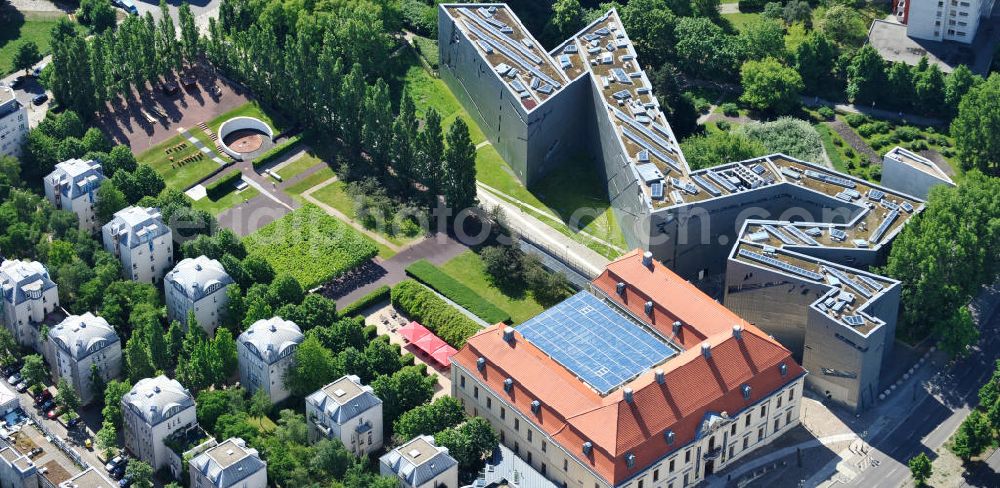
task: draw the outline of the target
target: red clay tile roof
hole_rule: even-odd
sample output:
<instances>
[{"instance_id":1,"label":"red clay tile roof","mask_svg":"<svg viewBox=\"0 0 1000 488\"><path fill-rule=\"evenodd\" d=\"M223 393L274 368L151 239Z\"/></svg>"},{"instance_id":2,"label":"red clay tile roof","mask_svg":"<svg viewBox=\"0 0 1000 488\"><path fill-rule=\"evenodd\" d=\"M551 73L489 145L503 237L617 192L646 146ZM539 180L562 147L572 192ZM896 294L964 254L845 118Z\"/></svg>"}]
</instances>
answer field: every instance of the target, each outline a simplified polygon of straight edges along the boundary
<instances>
[{"instance_id":1,"label":"red clay tile roof","mask_svg":"<svg viewBox=\"0 0 1000 488\"><path fill-rule=\"evenodd\" d=\"M688 349L658 367L666 374L663 385L656 382L654 371L648 371L626 385L634 391L632 404L625 401L622 388L602 397L516 332L512 345L503 340L504 323L495 325L472 337L451 360L502 397L610 484L620 483L693 440L706 414L726 412L735 414L798 378L805 372L792 358L789 351L758 329L739 318L658 263L652 271L641 265L641 252L635 251L614 262L592 283L615 301L615 285L620 281L627 283L625 304L636 316L644 317L643 304L650 298L657 304L652 325L672 336L670 324L679 319L685 324L678 342ZM741 324L744 328L741 340L733 337L732 324ZM711 343L711 358L703 357L700 342ZM636 455L635 467L627 468L625 453ZM583 455L582 444L588 441L594 445L590 456ZM675 435L674 444L667 446L664 434L671 429ZM751 399L744 400L741 389L744 384L751 386ZM538 399L542 405L538 414L532 413L531 402ZM514 379L510 394L504 391L503 383L508 378ZM487 359L482 372L475 365L479 356ZM781 362L788 366L785 376L779 372Z\"/></svg>"}]
</instances>

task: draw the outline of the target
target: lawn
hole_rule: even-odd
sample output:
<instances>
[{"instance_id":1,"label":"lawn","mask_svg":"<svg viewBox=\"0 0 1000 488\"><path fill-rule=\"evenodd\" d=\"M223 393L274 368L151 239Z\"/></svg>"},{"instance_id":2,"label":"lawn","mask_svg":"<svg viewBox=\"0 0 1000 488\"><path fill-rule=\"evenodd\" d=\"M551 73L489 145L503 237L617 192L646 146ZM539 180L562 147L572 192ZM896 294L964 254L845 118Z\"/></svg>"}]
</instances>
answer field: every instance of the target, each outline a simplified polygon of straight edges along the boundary
<instances>
[{"instance_id":1,"label":"lawn","mask_svg":"<svg viewBox=\"0 0 1000 488\"><path fill-rule=\"evenodd\" d=\"M587 207L598 211L587 218L580 219L579 223L584 224L582 230L624 248L627 246L608 205L605 190L601 185L596 168L588 168L584 171L575 171L567 164L542 180L533 192L522 185L491 144L477 150L477 180L519 201L545 212L545 215L522 206L522 209L557 230L607 257L616 257L621 253L578 233L580 227L570 228L567 222L577 209ZM581 157L582 164L592 164Z\"/></svg>"},{"instance_id":2,"label":"lawn","mask_svg":"<svg viewBox=\"0 0 1000 488\"><path fill-rule=\"evenodd\" d=\"M313 197L322 202L338 210L354 221L358 221L356 210L355 200L346 192L346 184L341 181L336 181L312 193ZM393 235L373 229L368 230L374 233L377 233L393 244L399 246L404 246L414 241L420 237L419 235L410 237L400 234Z\"/></svg>"},{"instance_id":3,"label":"lawn","mask_svg":"<svg viewBox=\"0 0 1000 488\"><path fill-rule=\"evenodd\" d=\"M278 172L279 176L281 176L283 180L287 180L297 175L322 162L322 160L311 152L307 152L302 156L281 168Z\"/></svg>"},{"instance_id":4,"label":"lawn","mask_svg":"<svg viewBox=\"0 0 1000 488\"><path fill-rule=\"evenodd\" d=\"M236 191L235 188L217 200L211 200L208 196L192 203L192 207L196 209L207 211L216 216L229 209L235 206L243 203L259 195L259 190L249 185L244 191Z\"/></svg>"},{"instance_id":5,"label":"lawn","mask_svg":"<svg viewBox=\"0 0 1000 488\"><path fill-rule=\"evenodd\" d=\"M734 13L732 14L723 14L722 17L730 22L731 25L738 31L742 30L746 25L762 17L760 13Z\"/></svg>"},{"instance_id":6,"label":"lawn","mask_svg":"<svg viewBox=\"0 0 1000 488\"><path fill-rule=\"evenodd\" d=\"M211 158L216 154L205 154L198 150L195 145L179 134L137 156L138 161L149 165L163 177L168 187L181 191L186 190L216 170L220 165ZM201 155L199 160L181 164L182 160Z\"/></svg>"},{"instance_id":7,"label":"lawn","mask_svg":"<svg viewBox=\"0 0 1000 488\"><path fill-rule=\"evenodd\" d=\"M0 22L0 73L6 74L13 73L13 60L19 47L23 42L32 41L36 43L43 56L49 53L50 47L50 34L52 29L65 14L55 12L27 12L13 11L10 19ZM74 24L82 33L85 29L78 24Z\"/></svg>"},{"instance_id":8,"label":"lawn","mask_svg":"<svg viewBox=\"0 0 1000 488\"><path fill-rule=\"evenodd\" d=\"M303 204L304 200L301 198L301 194L313 187L336 176L332 168L325 167L294 184L284 188L284 191L297 201Z\"/></svg>"},{"instance_id":9,"label":"lawn","mask_svg":"<svg viewBox=\"0 0 1000 488\"><path fill-rule=\"evenodd\" d=\"M439 268L453 278L472 290L485 300L499 307L510 314L514 324L519 324L538 314L545 308L535 300L530 291L526 291L523 296L517 297L508 296L492 285L489 280L479 255L472 251L466 251L447 262Z\"/></svg>"},{"instance_id":10,"label":"lawn","mask_svg":"<svg viewBox=\"0 0 1000 488\"><path fill-rule=\"evenodd\" d=\"M233 109L213 119L206 124L213 132L218 133L220 125L227 120L236 117L244 116L257 118L266 123L278 134L285 128L285 121L277 113L274 116L267 114L257 101L251 101L241 106ZM191 130L194 132L199 129L195 128Z\"/></svg>"},{"instance_id":11,"label":"lawn","mask_svg":"<svg viewBox=\"0 0 1000 488\"><path fill-rule=\"evenodd\" d=\"M442 80L433 76L424 69L416 59L410 54L412 62L406 70L403 83L407 91L414 101L417 110L418 116L423 117L424 112L429 108L433 108L442 116L442 126L446 130L460 116L469 125L470 135L475 145L487 139L478 126L466 112L457 99Z\"/></svg>"},{"instance_id":12,"label":"lawn","mask_svg":"<svg viewBox=\"0 0 1000 488\"><path fill-rule=\"evenodd\" d=\"M346 224L328 215L321 209L312 205L306 205L260 229L244 239L248 254L263 257L274 269L290 274L306 289L314 288L373 258L377 252L376 246L368 237L361 234Z\"/></svg>"},{"instance_id":13,"label":"lawn","mask_svg":"<svg viewBox=\"0 0 1000 488\"><path fill-rule=\"evenodd\" d=\"M818 123L813 125L822 138L825 150L832 164L837 171L844 173L850 174L847 163L850 160L844 152L849 147L838 134L823 123ZM851 155L858 158L857 154L851 149Z\"/></svg>"}]
</instances>

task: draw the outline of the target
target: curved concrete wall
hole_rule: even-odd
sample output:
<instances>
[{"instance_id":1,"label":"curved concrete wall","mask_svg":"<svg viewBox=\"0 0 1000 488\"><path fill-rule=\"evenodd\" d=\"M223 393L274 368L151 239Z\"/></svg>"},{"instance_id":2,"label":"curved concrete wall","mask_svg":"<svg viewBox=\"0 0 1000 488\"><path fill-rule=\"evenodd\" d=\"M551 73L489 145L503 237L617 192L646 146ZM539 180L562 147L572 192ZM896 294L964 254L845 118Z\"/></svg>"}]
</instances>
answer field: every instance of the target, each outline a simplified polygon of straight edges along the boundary
<instances>
[{"instance_id":1,"label":"curved concrete wall","mask_svg":"<svg viewBox=\"0 0 1000 488\"><path fill-rule=\"evenodd\" d=\"M231 149L226 145L225 140L228 135L235 131L251 129L259 131L267 135L268 137L273 139L273 131L266 123L256 118L243 116L230 119L224 122L219 129L219 137L220 147L230 156L238 160L242 160L242 154Z\"/></svg>"}]
</instances>

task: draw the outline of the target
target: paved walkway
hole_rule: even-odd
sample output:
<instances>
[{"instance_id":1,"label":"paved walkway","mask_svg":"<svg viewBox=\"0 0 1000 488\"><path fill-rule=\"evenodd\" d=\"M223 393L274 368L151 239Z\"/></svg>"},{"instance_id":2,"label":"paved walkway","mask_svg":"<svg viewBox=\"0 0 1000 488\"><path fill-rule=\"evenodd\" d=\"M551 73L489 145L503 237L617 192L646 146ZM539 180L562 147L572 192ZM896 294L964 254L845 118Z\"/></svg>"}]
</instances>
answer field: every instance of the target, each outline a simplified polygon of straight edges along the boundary
<instances>
[{"instance_id":1,"label":"paved walkway","mask_svg":"<svg viewBox=\"0 0 1000 488\"><path fill-rule=\"evenodd\" d=\"M946 123L940 119L890 110L881 109L864 105L839 103L835 103L818 97L804 95L801 97L802 103L810 107L828 106L833 108L838 111L846 113L857 113L867 115L874 118L888 120L910 123L923 126L942 126Z\"/></svg>"}]
</instances>

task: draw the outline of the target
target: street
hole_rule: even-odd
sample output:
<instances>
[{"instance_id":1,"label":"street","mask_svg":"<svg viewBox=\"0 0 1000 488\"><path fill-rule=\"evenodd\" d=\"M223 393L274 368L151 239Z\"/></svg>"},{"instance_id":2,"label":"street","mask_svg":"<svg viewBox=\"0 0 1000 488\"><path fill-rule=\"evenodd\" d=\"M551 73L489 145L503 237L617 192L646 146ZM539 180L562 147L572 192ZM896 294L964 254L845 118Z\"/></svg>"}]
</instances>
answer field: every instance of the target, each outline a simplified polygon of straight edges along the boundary
<instances>
[{"instance_id":1,"label":"street","mask_svg":"<svg viewBox=\"0 0 1000 488\"><path fill-rule=\"evenodd\" d=\"M44 119L51 102L51 93L46 91L38 82L36 78L29 76L24 79L23 85L18 88L14 89L15 95L19 102L27 108L29 120L29 128L34 128ZM24 75L24 72L17 72L2 79L3 84L11 87L17 77ZM43 93L48 93L50 99L39 105L32 104L32 98ZM36 68L43 67L51 61L51 55L43 57L42 61L35 65Z\"/></svg>"}]
</instances>

